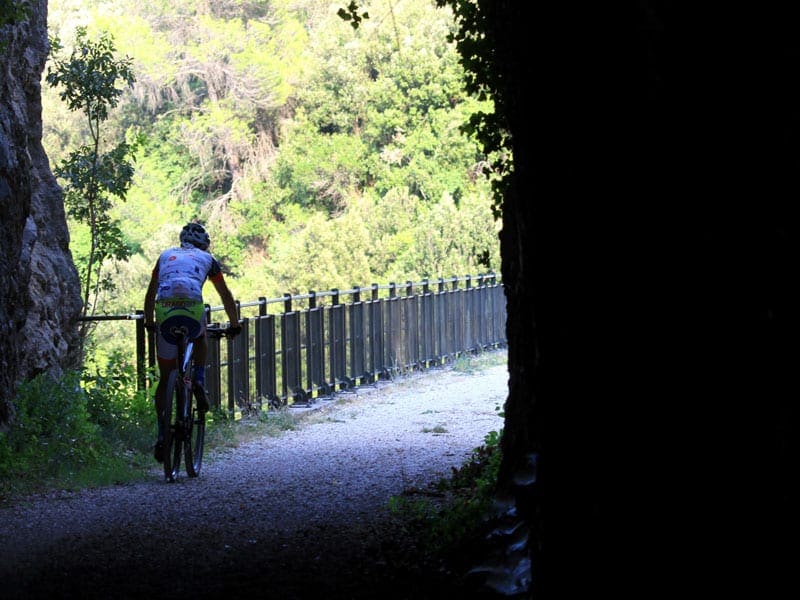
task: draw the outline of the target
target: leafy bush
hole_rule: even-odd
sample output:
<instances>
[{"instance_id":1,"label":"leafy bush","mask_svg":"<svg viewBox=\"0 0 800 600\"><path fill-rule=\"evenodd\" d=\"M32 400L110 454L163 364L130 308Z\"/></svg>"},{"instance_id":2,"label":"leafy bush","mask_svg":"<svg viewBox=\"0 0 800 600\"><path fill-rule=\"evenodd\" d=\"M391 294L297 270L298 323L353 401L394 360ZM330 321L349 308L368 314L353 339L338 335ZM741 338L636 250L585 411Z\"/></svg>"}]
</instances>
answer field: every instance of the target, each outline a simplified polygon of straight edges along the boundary
<instances>
[{"instance_id":1,"label":"leafy bush","mask_svg":"<svg viewBox=\"0 0 800 600\"><path fill-rule=\"evenodd\" d=\"M492 431L485 436L483 445L474 449L470 458L459 468L453 468L451 478L441 480L437 487L442 497L437 500L421 500L404 497L393 497L390 501L390 509L403 523L403 527L407 532L421 540L421 551L428 557L439 555L460 546L474 534L483 516L489 513L501 460L500 441L502 432Z\"/></svg>"},{"instance_id":2,"label":"leafy bush","mask_svg":"<svg viewBox=\"0 0 800 600\"><path fill-rule=\"evenodd\" d=\"M80 385L80 375L75 372L68 372L58 380L44 373L20 385L14 404L16 412L14 423L8 431L0 437L0 478L15 480L19 483L58 476L93 463L104 453L105 448L98 434L99 426L91 421L87 407L87 397Z\"/></svg>"},{"instance_id":3,"label":"leafy bush","mask_svg":"<svg viewBox=\"0 0 800 600\"><path fill-rule=\"evenodd\" d=\"M141 466L149 463L149 448L155 433L155 420L151 402L144 391L136 391L136 369L119 353L111 356L107 370L111 375L82 376L76 372L66 372L59 380L44 374L22 384L14 401L15 420L6 432L0 432L0 498L7 494L24 493L49 487L78 488L88 485L100 485L130 480L142 476Z\"/></svg>"},{"instance_id":4,"label":"leafy bush","mask_svg":"<svg viewBox=\"0 0 800 600\"><path fill-rule=\"evenodd\" d=\"M113 352L110 358L104 374L98 374L90 378L85 377L84 387L87 395L87 409L91 421L99 426L99 433L108 444L123 453L131 450L145 451L149 446L155 433L155 415L152 402L145 391L137 391L136 366L121 352Z\"/></svg>"}]
</instances>

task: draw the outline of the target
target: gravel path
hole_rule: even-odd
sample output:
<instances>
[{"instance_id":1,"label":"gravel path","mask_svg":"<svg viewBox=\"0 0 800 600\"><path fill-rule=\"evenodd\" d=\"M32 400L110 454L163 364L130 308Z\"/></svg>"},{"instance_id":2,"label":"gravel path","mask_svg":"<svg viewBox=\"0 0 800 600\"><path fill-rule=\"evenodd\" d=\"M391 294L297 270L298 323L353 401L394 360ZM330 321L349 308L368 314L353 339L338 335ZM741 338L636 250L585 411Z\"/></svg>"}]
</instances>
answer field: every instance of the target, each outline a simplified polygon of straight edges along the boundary
<instances>
[{"instance_id":1,"label":"gravel path","mask_svg":"<svg viewBox=\"0 0 800 600\"><path fill-rule=\"evenodd\" d=\"M449 366L411 375L321 402L303 416L301 427L278 437L262 437L237 448L207 455L200 477L167 484L155 462L152 479L142 483L76 492L59 492L33 497L0 510L0 599L33 598L133 598L172 597L369 598L408 597L399 582L386 581L390 558L383 555L380 522L389 498L411 488L425 488L462 464L490 431L503 428L499 413L507 394L508 371L504 364L473 373L456 372ZM376 582L391 589L378 592Z\"/></svg>"}]
</instances>

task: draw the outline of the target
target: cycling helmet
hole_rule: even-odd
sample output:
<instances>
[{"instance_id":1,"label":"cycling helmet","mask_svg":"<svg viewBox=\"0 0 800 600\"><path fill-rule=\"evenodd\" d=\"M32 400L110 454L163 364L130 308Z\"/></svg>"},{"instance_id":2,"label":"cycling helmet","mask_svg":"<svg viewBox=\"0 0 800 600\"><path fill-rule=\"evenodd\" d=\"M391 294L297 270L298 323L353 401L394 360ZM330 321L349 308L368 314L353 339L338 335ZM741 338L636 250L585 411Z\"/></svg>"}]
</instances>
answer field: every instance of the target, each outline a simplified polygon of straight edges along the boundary
<instances>
[{"instance_id":1,"label":"cycling helmet","mask_svg":"<svg viewBox=\"0 0 800 600\"><path fill-rule=\"evenodd\" d=\"M183 244L189 243L203 250L207 250L210 244L210 238L204 227L198 223L189 223L184 226L180 234L180 242Z\"/></svg>"}]
</instances>

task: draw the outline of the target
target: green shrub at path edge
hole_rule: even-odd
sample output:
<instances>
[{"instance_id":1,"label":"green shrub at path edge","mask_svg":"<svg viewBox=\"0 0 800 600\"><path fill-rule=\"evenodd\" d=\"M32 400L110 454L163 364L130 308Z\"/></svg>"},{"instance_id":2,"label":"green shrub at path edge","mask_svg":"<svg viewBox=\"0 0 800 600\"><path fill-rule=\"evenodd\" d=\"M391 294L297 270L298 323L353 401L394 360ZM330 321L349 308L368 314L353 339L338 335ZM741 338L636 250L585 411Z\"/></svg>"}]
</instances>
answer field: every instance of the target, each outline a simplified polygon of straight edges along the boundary
<instances>
[{"instance_id":1,"label":"green shrub at path edge","mask_svg":"<svg viewBox=\"0 0 800 600\"><path fill-rule=\"evenodd\" d=\"M131 462L141 461L140 452L121 450L119 435L126 430L126 421L142 411L121 405L118 388L105 382L96 382L89 393L81 384L81 375L76 372L68 372L58 379L43 373L20 386L14 404L16 413L13 424L0 435L0 500L12 495L44 490L51 487L78 488L89 482L97 484L124 481L136 476L136 470L131 470Z\"/></svg>"}]
</instances>

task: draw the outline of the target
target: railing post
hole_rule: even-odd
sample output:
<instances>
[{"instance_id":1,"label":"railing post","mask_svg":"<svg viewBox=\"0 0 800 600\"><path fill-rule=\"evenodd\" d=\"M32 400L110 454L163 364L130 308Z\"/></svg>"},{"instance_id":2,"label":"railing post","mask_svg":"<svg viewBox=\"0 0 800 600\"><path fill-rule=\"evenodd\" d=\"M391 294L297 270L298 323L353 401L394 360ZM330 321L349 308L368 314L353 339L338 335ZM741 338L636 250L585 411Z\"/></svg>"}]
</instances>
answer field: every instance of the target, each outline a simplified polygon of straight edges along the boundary
<instances>
[{"instance_id":1,"label":"railing post","mask_svg":"<svg viewBox=\"0 0 800 600\"><path fill-rule=\"evenodd\" d=\"M463 349L472 353L475 350L474 337L475 326L474 317L474 295L472 287L472 275L466 275L465 280L465 286L466 290L465 297L466 308L465 313L465 330L464 345L467 347Z\"/></svg>"},{"instance_id":2,"label":"railing post","mask_svg":"<svg viewBox=\"0 0 800 600\"><path fill-rule=\"evenodd\" d=\"M417 299L413 294L413 282L407 279L406 284L406 298L404 299L406 332L406 360L403 366L406 368L419 366L419 329L418 306Z\"/></svg>"},{"instance_id":3,"label":"railing post","mask_svg":"<svg viewBox=\"0 0 800 600\"><path fill-rule=\"evenodd\" d=\"M371 283L371 300L369 306L369 369L370 375L373 381L384 376L385 372L384 365L384 350L383 329L382 306L378 296L378 283Z\"/></svg>"},{"instance_id":4,"label":"railing post","mask_svg":"<svg viewBox=\"0 0 800 600\"><path fill-rule=\"evenodd\" d=\"M147 331L146 334L147 339L148 357L148 368L151 370L155 369L157 361L156 335L155 332ZM143 324L144 327L144 321Z\"/></svg>"},{"instance_id":5,"label":"railing post","mask_svg":"<svg viewBox=\"0 0 800 600\"><path fill-rule=\"evenodd\" d=\"M231 365L229 369L229 381L233 381L232 391L235 404L247 406L250 402L249 351L249 318L239 318L242 328L241 334L232 340L229 337L227 346L229 354L229 362Z\"/></svg>"},{"instance_id":6,"label":"railing post","mask_svg":"<svg viewBox=\"0 0 800 600\"><path fill-rule=\"evenodd\" d=\"M422 292L419 296L419 308L420 312L419 316L420 330L420 362L423 368L427 368L433 360L433 345L431 337L432 333L432 306L430 292L429 280L426 277L422 282Z\"/></svg>"},{"instance_id":7,"label":"railing post","mask_svg":"<svg viewBox=\"0 0 800 600\"><path fill-rule=\"evenodd\" d=\"M446 318L446 309L447 297L445 293L444 282L443 278L439 277L437 283L437 290L434 296L434 313L435 329L434 336L436 348L437 360L443 364L446 360L449 353L445 333L448 322Z\"/></svg>"},{"instance_id":8,"label":"railing post","mask_svg":"<svg viewBox=\"0 0 800 600\"><path fill-rule=\"evenodd\" d=\"M314 397L315 391L319 390L324 397L330 395L330 388L325 380L324 311L317 308L317 296L315 290L310 290L308 294L308 308L305 312L306 323L305 332L306 362L306 383L309 401Z\"/></svg>"},{"instance_id":9,"label":"railing post","mask_svg":"<svg viewBox=\"0 0 800 600\"><path fill-rule=\"evenodd\" d=\"M487 302L486 299L488 291L486 283L487 278L485 274L478 274L477 308L478 328L478 349L481 350L487 347L488 336L487 331L488 321L486 311Z\"/></svg>"},{"instance_id":10,"label":"railing post","mask_svg":"<svg viewBox=\"0 0 800 600\"><path fill-rule=\"evenodd\" d=\"M386 316L385 341L385 355L384 362L390 374L397 371L398 365L398 334L396 326L397 300L397 287L395 282L390 282L388 288L389 290L386 304L387 312Z\"/></svg>"},{"instance_id":11,"label":"railing post","mask_svg":"<svg viewBox=\"0 0 800 600\"><path fill-rule=\"evenodd\" d=\"M220 338L207 336L206 376L205 387L209 394L209 402L212 408L220 408L223 406L222 401L222 389L221 385L222 377L222 373L220 345Z\"/></svg>"},{"instance_id":12,"label":"railing post","mask_svg":"<svg viewBox=\"0 0 800 600\"><path fill-rule=\"evenodd\" d=\"M365 306L361 300L361 289L359 285L354 285L353 301L350 306L350 379L357 383L366 380L368 376L365 361L367 350L367 337L364 330L365 310Z\"/></svg>"},{"instance_id":13,"label":"railing post","mask_svg":"<svg viewBox=\"0 0 800 600\"><path fill-rule=\"evenodd\" d=\"M227 409L230 417L234 419L236 407L236 394L237 382L235 362L234 340L227 336L226 341L226 353L228 369L227 374Z\"/></svg>"},{"instance_id":14,"label":"railing post","mask_svg":"<svg viewBox=\"0 0 800 600\"><path fill-rule=\"evenodd\" d=\"M294 403L308 403L308 397L302 382L302 349L301 326L301 313L292 310L290 294L284 294L284 307L286 311L280 316L281 328L281 361L283 385L282 384L283 393L287 400L292 399Z\"/></svg>"},{"instance_id":15,"label":"railing post","mask_svg":"<svg viewBox=\"0 0 800 600\"><path fill-rule=\"evenodd\" d=\"M334 388L342 389L352 387L352 382L347 378L346 353L346 324L344 308L346 307L340 303L339 289L335 288L331 290L332 292L332 302L329 314L330 318L329 326L330 330L330 355L331 375Z\"/></svg>"},{"instance_id":16,"label":"railing post","mask_svg":"<svg viewBox=\"0 0 800 600\"><path fill-rule=\"evenodd\" d=\"M144 310L136 310L136 347L137 383L137 391L141 391L145 389L147 380L145 370L145 339L144 314Z\"/></svg>"},{"instance_id":17,"label":"railing post","mask_svg":"<svg viewBox=\"0 0 800 600\"><path fill-rule=\"evenodd\" d=\"M464 292L459 289L459 276L453 275L452 289L453 295L453 303L451 316L453 323L452 335L453 337L453 358L458 357L464 351L463 344L466 318L465 311L465 303Z\"/></svg>"}]
</instances>

